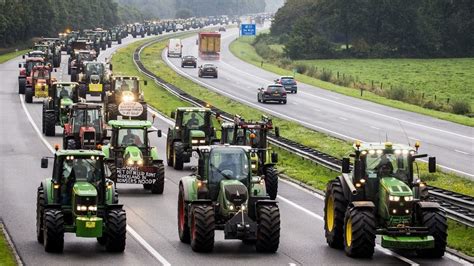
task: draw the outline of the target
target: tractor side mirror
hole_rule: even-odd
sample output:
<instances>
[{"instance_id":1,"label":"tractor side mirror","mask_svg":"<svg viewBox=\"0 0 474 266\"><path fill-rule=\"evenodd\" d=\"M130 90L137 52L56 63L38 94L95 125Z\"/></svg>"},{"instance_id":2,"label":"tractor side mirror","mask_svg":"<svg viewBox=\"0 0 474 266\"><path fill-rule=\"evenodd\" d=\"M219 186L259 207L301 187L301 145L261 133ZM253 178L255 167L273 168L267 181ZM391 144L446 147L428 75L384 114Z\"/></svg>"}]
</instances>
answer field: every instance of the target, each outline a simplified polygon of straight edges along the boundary
<instances>
[{"instance_id":1,"label":"tractor side mirror","mask_svg":"<svg viewBox=\"0 0 474 266\"><path fill-rule=\"evenodd\" d=\"M48 158L42 158L41 161L41 168L48 168Z\"/></svg>"},{"instance_id":2,"label":"tractor side mirror","mask_svg":"<svg viewBox=\"0 0 474 266\"><path fill-rule=\"evenodd\" d=\"M429 173L435 173L436 171L436 157L429 157L428 159L428 163Z\"/></svg>"},{"instance_id":3,"label":"tractor side mirror","mask_svg":"<svg viewBox=\"0 0 474 266\"><path fill-rule=\"evenodd\" d=\"M342 165L341 167L342 173L346 173L346 174L350 173L350 162L349 157L348 159L347 157L342 159Z\"/></svg>"},{"instance_id":4,"label":"tractor side mirror","mask_svg":"<svg viewBox=\"0 0 474 266\"><path fill-rule=\"evenodd\" d=\"M21 63L17 66L20 68L22 68L22 64Z\"/></svg>"},{"instance_id":5,"label":"tractor side mirror","mask_svg":"<svg viewBox=\"0 0 474 266\"><path fill-rule=\"evenodd\" d=\"M280 138L280 131L279 127L275 127L275 136L278 138Z\"/></svg>"},{"instance_id":6,"label":"tractor side mirror","mask_svg":"<svg viewBox=\"0 0 474 266\"><path fill-rule=\"evenodd\" d=\"M271 159L272 163L276 163L274 164L278 163L278 154L275 152L274 151L271 155Z\"/></svg>"},{"instance_id":7,"label":"tractor side mirror","mask_svg":"<svg viewBox=\"0 0 474 266\"><path fill-rule=\"evenodd\" d=\"M171 116L172 119L175 119L176 116L175 111L172 111L170 116Z\"/></svg>"},{"instance_id":8,"label":"tractor side mirror","mask_svg":"<svg viewBox=\"0 0 474 266\"><path fill-rule=\"evenodd\" d=\"M22 55L22 59L25 59L25 55Z\"/></svg>"},{"instance_id":9,"label":"tractor side mirror","mask_svg":"<svg viewBox=\"0 0 474 266\"><path fill-rule=\"evenodd\" d=\"M54 72L57 72L57 69L55 67Z\"/></svg>"},{"instance_id":10,"label":"tractor side mirror","mask_svg":"<svg viewBox=\"0 0 474 266\"><path fill-rule=\"evenodd\" d=\"M162 136L162 131L160 130L158 130L157 133L158 138L161 138Z\"/></svg>"},{"instance_id":11,"label":"tractor side mirror","mask_svg":"<svg viewBox=\"0 0 474 266\"><path fill-rule=\"evenodd\" d=\"M144 84L146 87L148 83L147 80L144 80Z\"/></svg>"},{"instance_id":12,"label":"tractor side mirror","mask_svg":"<svg viewBox=\"0 0 474 266\"><path fill-rule=\"evenodd\" d=\"M113 69L113 65L111 64L109 64L109 70L112 71Z\"/></svg>"}]
</instances>

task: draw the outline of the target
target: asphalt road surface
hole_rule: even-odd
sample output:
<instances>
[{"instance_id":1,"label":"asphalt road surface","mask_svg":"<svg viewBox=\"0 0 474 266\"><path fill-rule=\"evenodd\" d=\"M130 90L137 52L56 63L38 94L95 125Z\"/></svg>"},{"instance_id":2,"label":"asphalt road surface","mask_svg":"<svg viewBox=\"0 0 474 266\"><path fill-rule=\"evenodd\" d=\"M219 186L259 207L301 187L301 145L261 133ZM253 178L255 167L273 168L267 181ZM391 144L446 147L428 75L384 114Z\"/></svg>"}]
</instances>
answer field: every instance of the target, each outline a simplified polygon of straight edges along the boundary
<instances>
[{"instance_id":1,"label":"asphalt road surface","mask_svg":"<svg viewBox=\"0 0 474 266\"><path fill-rule=\"evenodd\" d=\"M325 242L322 217L323 204L322 197L305 190L296 185L281 181L278 200L281 211L281 231L280 248L276 254L257 254L253 246L244 244L240 241L223 240L223 233L217 232L214 252L209 254L194 253L189 246L180 242L177 233L177 199L179 178L191 172L188 164L184 171L176 171L170 167L166 167L166 179L164 195L153 195L145 191L138 185L118 185L120 202L124 204L127 214L128 231L126 251L122 254L109 254L94 239L78 238L71 234L66 235L64 254L50 254L45 252L42 245L36 243L35 228L35 215L36 189L40 182L51 173L51 163L49 169L40 169L40 157L51 156L53 144L62 144L60 127L56 128L57 137L44 137L41 133L41 102L37 100L32 104L25 104L22 96L18 96L18 64L20 57L0 65L0 78L2 82L0 89L0 115L1 119L0 142L0 217L4 222L23 262L27 265L158 265L274 265L357 264L413 264L446 265L462 263L463 261L450 254L439 260L427 260L418 258L412 254L396 254L378 246L373 258L369 260L357 260L346 257L342 251L329 248ZM161 158L165 158L165 137L159 139L152 134L151 143L159 148ZM165 132L170 123L168 119L159 116L154 125ZM55 75L62 80L69 81L66 65L64 63ZM117 46L101 53L100 60L110 56ZM127 38L122 45L130 44L131 39ZM62 62L67 62L65 55Z\"/></svg>"},{"instance_id":2,"label":"asphalt road surface","mask_svg":"<svg viewBox=\"0 0 474 266\"><path fill-rule=\"evenodd\" d=\"M212 90L278 117L297 122L307 127L347 140L359 140L369 142L375 142L388 140L395 143L409 143L413 146L417 140L421 142L420 153L427 153L431 156L436 156L438 164L447 170L453 171L474 180L474 128L430 117L385 106L335 93L298 82L298 94L288 94L288 104L257 103L257 88L270 84L279 76L239 60L229 51L228 47L233 40L238 37L238 31L235 27L222 33L221 51L221 61L206 61L198 59L198 66L208 62L218 66L219 79L209 78L199 78L197 69L191 68L181 68L180 58L166 58L166 53L162 54L163 58L179 73ZM183 40L183 55L198 55L197 35Z\"/></svg>"}]
</instances>

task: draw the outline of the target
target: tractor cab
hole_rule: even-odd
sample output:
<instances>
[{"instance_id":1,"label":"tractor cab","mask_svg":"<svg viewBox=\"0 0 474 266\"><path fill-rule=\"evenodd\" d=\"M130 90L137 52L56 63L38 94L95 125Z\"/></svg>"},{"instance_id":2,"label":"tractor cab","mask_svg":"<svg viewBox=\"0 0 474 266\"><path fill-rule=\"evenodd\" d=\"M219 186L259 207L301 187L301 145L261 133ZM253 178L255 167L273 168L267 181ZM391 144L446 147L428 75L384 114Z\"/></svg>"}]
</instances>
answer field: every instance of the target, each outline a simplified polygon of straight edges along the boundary
<instances>
[{"instance_id":1,"label":"tractor cab","mask_svg":"<svg viewBox=\"0 0 474 266\"><path fill-rule=\"evenodd\" d=\"M42 118L42 127L43 133L47 136L55 136L55 126L64 126L65 123L67 123L69 113L73 104L79 101L78 94L78 88L79 84L74 82L54 82L50 88L48 92L49 96L43 103Z\"/></svg>"},{"instance_id":2,"label":"tractor cab","mask_svg":"<svg viewBox=\"0 0 474 266\"><path fill-rule=\"evenodd\" d=\"M103 96L104 99L105 94L104 85L109 82L108 74L105 64L99 62L93 61L91 62L83 62L83 72L78 75L78 80L81 84L81 97L85 98L86 94L88 93L94 96Z\"/></svg>"},{"instance_id":3,"label":"tractor cab","mask_svg":"<svg viewBox=\"0 0 474 266\"><path fill-rule=\"evenodd\" d=\"M72 104L71 111L69 114L67 123L64 125L63 142L63 147L70 149L97 149L103 142L106 137L106 130L105 132L102 116L102 106L98 104L82 103Z\"/></svg>"},{"instance_id":4,"label":"tractor cab","mask_svg":"<svg viewBox=\"0 0 474 266\"><path fill-rule=\"evenodd\" d=\"M48 93L50 85L56 80L51 77L51 66L38 65L33 67L32 71L30 76L26 78L25 99L27 103L33 103L33 97L40 98L46 98L50 95Z\"/></svg>"},{"instance_id":5,"label":"tractor cab","mask_svg":"<svg viewBox=\"0 0 474 266\"><path fill-rule=\"evenodd\" d=\"M105 96L107 120L116 120L119 114L123 117L137 118L141 120L147 120L147 104L144 100L144 95L141 86L139 78L134 76L111 76L110 81L110 87ZM147 81L145 80L143 85L147 86ZM123 111L128 110L127 113Z\"/></svg>"}]
</instances>

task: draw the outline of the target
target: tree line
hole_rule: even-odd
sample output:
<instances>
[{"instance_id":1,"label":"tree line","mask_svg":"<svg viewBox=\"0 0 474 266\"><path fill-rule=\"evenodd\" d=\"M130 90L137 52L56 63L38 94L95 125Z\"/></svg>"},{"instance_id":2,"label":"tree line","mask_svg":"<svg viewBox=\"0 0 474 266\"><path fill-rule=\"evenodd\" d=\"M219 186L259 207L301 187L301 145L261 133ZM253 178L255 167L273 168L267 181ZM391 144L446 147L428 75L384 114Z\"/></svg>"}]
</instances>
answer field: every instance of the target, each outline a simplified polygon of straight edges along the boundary
<instances>
[{"instance_id":1,"label":"tree line","mask_svg":"<svg viewBox=\"0 0 474 266\"><path fill-rule=\"evenodd\" d=\"M271 35L284 45L286 55L293 59L325 58L344 57L350 56L355 57L465 57L474 56L474 1L470 0L287 0L284 6L278 10L271 28Z\"/></svg>"}]
</instances>

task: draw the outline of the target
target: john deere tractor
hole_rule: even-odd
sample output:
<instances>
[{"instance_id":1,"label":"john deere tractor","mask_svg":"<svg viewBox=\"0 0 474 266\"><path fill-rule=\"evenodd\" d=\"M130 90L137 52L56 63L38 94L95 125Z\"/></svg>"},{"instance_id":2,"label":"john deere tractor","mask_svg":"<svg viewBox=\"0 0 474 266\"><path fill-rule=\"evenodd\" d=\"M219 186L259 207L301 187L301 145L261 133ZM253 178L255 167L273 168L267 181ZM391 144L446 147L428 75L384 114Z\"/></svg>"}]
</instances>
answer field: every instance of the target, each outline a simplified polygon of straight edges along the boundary
<instances>
[{"instance_id":1,"label":"john deere tractor","mask_svg":"<svg viewBox=\"0 0 474 266\"><path fill-rule=\"evenodd\" d=\"M445 214L440 207L438 203L429 201L426 185L419 177L418 166L414 160L428 156L424 154L418 154L419 143L414 148L406 145L388 143L363 143L355 142L353 155L354 163L351 171L349 158L343 158L342 175L331 181L327 185L324 210L325 216L325 233L327 242L330 247L344 249L347 255L353 257L372 257L374 251L376 234L381 235L381 245L386 248L415 250L420 256L437 258L443 256L446 248L447 230L447 223ZM436 172L436 162L435 157L429 157L429 173Z\"/></svg>"},{"instance_id":2,"label":"john deere tractor","mask_svg":"<svg viewBox=\"0 0 474 266\"><path fill-rule=\"evenodd\" d=\"M276 201L270 200L265 191L265 181L257 176L252 176L250 155L252 151L250 147L223 145L221 146L203 146L198 148L199 162L197 172L192 175L181 178L179 183L178 206L178 231L180 240L185 243L190 243L193 250L197 252L209 252L213 250L215 230L224 230L224 239L239 239L249 243L254 243L258 252L276 252L279 246L280 230L280 212Z\"/></svg>"},{"instance_id":3,"label":"john deere tractor","mask_svg":"<svg viewBox=\"0 0 474 266\"><path fill-rule=\"evenodd\" d=\"M47 136L55 136L55 125L62 126L68 121L68 115L72 104L78 102L78 96L77 92L78 88L78 83L72 82L55 82L49 89L48 93L49 97L43 101L42 116L42 129L43 133Z\"/></svg>"},{"instance_id":4,"label":"john deere tractor","mask_svg":"<svg viewBox=\"0 0 474 266\"><path fill-rule=\"evenodd\" d=\"M96 61L86 62L82 63L81 71L77 73L77 80L80 84L80 97L85 99L87 94L94 96L101 96L102 102L105 98L106 89L105 86L108 86L109 80L109 75L108 70L105 63L101 63ZM112 65L109 65L109 69L112 70Z\"/></svg>"},{"instance_id":5,"label":"john deere tractor","mask_svg":"<svg viewBox=\"0 0 474 266\"><path fill-rule=\"evenodd\" d=\"M278 172L275 166L278 160L278 156L276 152L271 152L271 149L268 145L267 135L269 131L273 129L272 120L265 116L262 117L262 121L246 121L239 116L235 116L233 123L226 122L222 124L222 132L221 143L226 143L234 145L239 145L250 146L256 150L256 157L251 159L253 160L252 169L256 175L265 177L266 190L271 199L275 199L278 191ZM279 131L277 127L275 131Z\"/></svg>"},{"instance_id":6,"label":"john deere tractor","mask_svg":"<svg viewBox=\"0 0 474 266\"><path fill-rule=\"evenodd\" d=\"M63 138L63 149L97 149L101 145L102 145L107 136L102 117L102 105L98 104L84 103L76 103L71 106L67 121L64 125Z\"/></svg>"},{"instance_id":7,"label":"john deere tractor","mask_svg":"<svg viewBox=\"0 0 474 266\"><path fill-rule=\"evenodd\" d=\"M111 120L108 124L112 127L111 141L109 144L102 146L102 150L106 156L107 165L111 172L111 179L117 183L142 184L145 189L150 190L154 194L162 194L164 189L164 169L163 160L159 159L157 147L150 147L148 133L156 131L158 136L161 137L161 131L151 127L153 123L149 121L127 120Z\"/></svg>"},{"instance_id":8,"label":"john deere tractor","mask_svg":"<svg viewBox=\"0 0 474 266\"><path fill-rule=\"evenodd\" d=\"M36 228L38 242L43 244L46 252L63 252L64 233L75 233L76 237L96 238L101 245L105 245L106 250L110 252L123 252L126 244L126 214L121 205L118 204L118 196L115 190L114 182L106 178L104 171L104 154L100 151L66 150L58 151L57 146L54 158L54 164L52 176L42 181L37 191ZM42 158L41 163L42 168L48 168L48 158Z\"/></svg>"},{"instance_id":9,"label":"john deere tractor","mask_svg":"<svg viewBox=\"0 0 474 266\"><path fill-rule=\"evenodd\" d=\"M147 104L144 100L143 91L140 86L140 81L138 77L132 76L112 76L110 79L110 87L106 93L105 102L105 107L106 121L112 120L116 120L120 114L123 118L131 118L141 120L147 120ZM147 81L145 80L143 85L147 86Z\"/></svg>"},{"instance_id":10,"label":"john deere tractor","mask_svg":"<svg viewBox=\"0 0 474 266\"><path fill-rule=\"evenodd\" d=\"M176 112L171 112L171 117L176 120L174 128L168 128L167 143L167 160L168 166L172 166L178 170L182 170L184 163L189 163L193 151L199 146L206 146L214 143L218 143L212 123L211 118L212 114L210 109L206 108L190 107L182 107L176 109Z\"/></svg>"}]
</instances>

